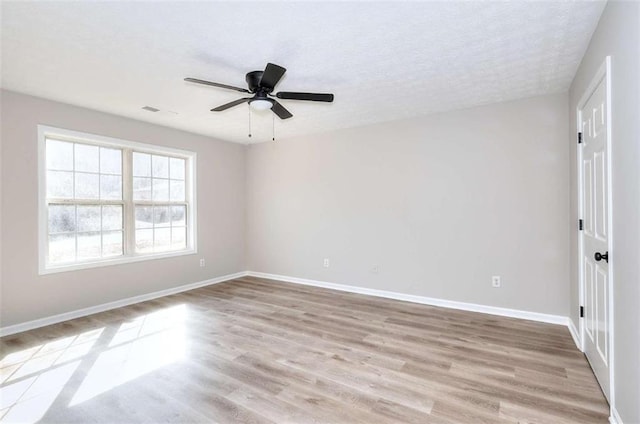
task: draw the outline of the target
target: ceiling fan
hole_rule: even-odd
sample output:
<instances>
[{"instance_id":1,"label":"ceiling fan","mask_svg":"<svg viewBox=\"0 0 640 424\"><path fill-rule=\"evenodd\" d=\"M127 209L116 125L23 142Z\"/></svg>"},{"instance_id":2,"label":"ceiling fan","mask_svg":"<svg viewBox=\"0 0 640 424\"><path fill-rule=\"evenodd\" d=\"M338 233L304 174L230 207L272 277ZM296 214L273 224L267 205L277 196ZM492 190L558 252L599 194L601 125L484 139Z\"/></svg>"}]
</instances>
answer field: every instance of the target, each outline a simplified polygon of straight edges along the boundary
<instances>
[{"instance_id":1,"label":"ceiling fan","mask_svg":"<svg viewBox=\"0 0 640 424\"><path fill-rule=\"evenodd\" d=\"M245 97L217 107L210 111L219 112L244 103L249 103L252 108L258 110L262 110L271 109L280 119L287 119L293 116L286 108L273 98L284 99L312 101L327 102L333 102L334 94L294 92L280 92L272 94L275 87L281 79L286 71L283 67L268 62L264 71L253 71L246 74L246 81L248 85L248 89L203 80L194 78L185 78L185 81L238 91L245 93L253 94L253 97Z\"/></svg>"}]
</instances>

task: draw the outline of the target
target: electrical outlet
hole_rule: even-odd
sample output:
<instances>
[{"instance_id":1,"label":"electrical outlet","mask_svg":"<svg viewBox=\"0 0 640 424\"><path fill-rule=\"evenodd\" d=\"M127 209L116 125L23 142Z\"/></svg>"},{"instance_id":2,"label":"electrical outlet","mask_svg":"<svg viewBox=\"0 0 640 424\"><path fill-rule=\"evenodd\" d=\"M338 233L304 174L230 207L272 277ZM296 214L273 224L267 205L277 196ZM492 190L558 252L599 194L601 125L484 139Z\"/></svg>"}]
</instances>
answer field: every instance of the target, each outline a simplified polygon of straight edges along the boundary
<instances>
[{"instance_id":1,"label":"electrical outlet","mask_svg":"<svg viewBox=\"0 0 640 424\"><path fill-rule=\"evenodd\" d=\"M501 286L501 277L499 276L492 276L492 287L496 288L500 288Z\"/></svg>"},{"instance_id":2,"label":"electrical outlet","mask_svg":"<svg viewBox=\"0 0 640 424\"><path fill-rule=\"evenodd\" d=\"M205 259L203 258L201 259L200 260L200 267L205 267Z\"/></svg>"},{"instance_id":3,"label":"electrical outlet","mask_svg":"<svg viewBox=\"0 0 640 424\"><path fill-rule=\"evenodd\" d=\"M375 274L378 274L379 272L379 267L378 265L374 265L371 269L371 272Z\"/></svg>"},{"instance_id":4,"label":"electrical outlet","mask_svg":"<svg viewBox=\"0 0 640 424\"><path fill-rule=\"evenodd\" d=\"M323 262L323 267L328 268L330 265L330 260L327 258L325 258Z\"/></svg>"}]
</instances>

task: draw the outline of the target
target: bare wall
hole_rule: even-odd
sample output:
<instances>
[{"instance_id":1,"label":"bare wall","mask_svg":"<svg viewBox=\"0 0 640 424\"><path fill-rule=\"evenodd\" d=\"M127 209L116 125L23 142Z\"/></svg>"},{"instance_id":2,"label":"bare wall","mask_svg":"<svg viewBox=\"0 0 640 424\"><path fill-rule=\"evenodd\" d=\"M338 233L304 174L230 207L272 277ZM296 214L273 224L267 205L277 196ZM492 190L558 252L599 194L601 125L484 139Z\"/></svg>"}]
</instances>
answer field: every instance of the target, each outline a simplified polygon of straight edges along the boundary
<instances>
[{"instance_id":1,"label":"bare wall","mask_svg":"<svg viewBox=\"0 0 640 424\"><path fill-rule=\"evenodd\" d=\"M3 302L3 298L2 269L2 252L3 248L2 237L2 208L3 201L2 184L3 178L2 163L3 141L3 136L2 132L0 127L0 129L0 308ZM1 99L2 95L2 91L0 89L0 126L2 128L2 120L3 116L2 111L3 108ZM2 326L1 315L0 317L0 327Z\"/></svg>"},{"instance_id":2,"label":"bare wall","mask_svg":"<svg viewBox=\"0 0 640 424\"><path fill-rule=\"evenodd\" d=\"M432 297L564 316L568 315L569 164L567 95L560 94L480 107L413 119L251 146L247 154L247 241L249 270ZM491 288L491 275L501 275L503 288ZM330 258L330 268L323 268L323 258Z\"/></svg>"},{"instance_id":3,"label":"bare wall","mask_svg":"<svg viewBox=\"0 0 640 424\"><path fill-rule=\"evenodd\" d=\"M615 407L624 423L640 423L640 286L640 63L640 2L609 1L572 84L570 92L571 152L571 220L578 219L578 204L575 133L577 133L576 112L579 100L606 57L610 54L612 63L611 89L612 133L612 218L613 222L612 237L613 244L610 263L613 270L614 334L614 383L612 388ZM573 226L571 240L570 317L578 329L578 308L579 304L577 250L577 232Z\"/></svg>"},{"instance_id":4,"label":"bare wall","mask_svg":"<svg viewBox=\"0 0 640 424\"><path fill-rule=\"evenodd\" d=\"M2 149L1 180L2 204L1 217L2 271L1 326L7 326L95 305L191 283L245 270L244 226L245 182L245 154L243 146L103 113L6 91L1 91L2 120ZM198 224L198 254L40 276L38 274L38 211L37 124L42 124L123 139L189 150L197 152ZM199 258L206 258L206 268L199 267Z\"/></svg>"}]
</instances>

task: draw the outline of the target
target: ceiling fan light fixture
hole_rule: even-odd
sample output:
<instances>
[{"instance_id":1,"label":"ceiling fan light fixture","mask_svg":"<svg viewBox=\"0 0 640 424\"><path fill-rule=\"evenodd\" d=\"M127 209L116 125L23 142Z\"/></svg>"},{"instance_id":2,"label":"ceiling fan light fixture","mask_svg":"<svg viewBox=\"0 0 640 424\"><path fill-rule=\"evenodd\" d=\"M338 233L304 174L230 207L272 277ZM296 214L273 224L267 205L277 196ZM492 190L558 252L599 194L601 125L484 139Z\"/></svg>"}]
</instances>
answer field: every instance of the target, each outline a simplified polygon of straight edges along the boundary
<instances>
[{"instance_id":1,"label":"ceiling fan light fixture","mask_svg":"<svg viewBox=\"0 0 640 424\"><path fill-rule=\"evenodd\" d=\"M250 102L251 109L258 111L262 111L271 109L273 105L271 101L267 100L259 99Z\"/></svg>"}]
</instances>

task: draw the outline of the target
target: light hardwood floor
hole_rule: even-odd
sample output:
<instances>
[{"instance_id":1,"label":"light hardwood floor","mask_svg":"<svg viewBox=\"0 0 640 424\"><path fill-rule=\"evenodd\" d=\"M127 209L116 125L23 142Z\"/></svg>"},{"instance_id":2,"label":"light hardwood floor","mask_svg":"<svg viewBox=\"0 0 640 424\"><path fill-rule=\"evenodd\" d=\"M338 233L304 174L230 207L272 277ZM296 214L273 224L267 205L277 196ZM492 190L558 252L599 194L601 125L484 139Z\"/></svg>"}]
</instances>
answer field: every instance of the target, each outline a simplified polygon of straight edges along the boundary
<instances>
[{"instance_id":1,"label":"light hardwood floor","mask_svg":"<svg viewBox=\"0 0 640 424\"><path fill-rule=\"evenodd\" d=\"M247 277L2 338L0 415L4 421L82 423L175 422L282 423L607 423L607 404L583 355L576 349L566 327L434 307Z\"/></svg>"}]
</instances>

